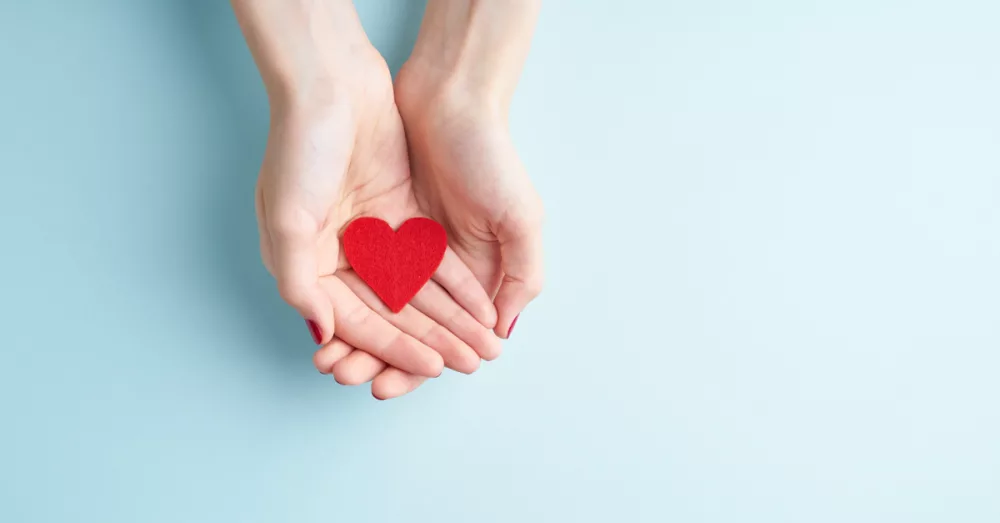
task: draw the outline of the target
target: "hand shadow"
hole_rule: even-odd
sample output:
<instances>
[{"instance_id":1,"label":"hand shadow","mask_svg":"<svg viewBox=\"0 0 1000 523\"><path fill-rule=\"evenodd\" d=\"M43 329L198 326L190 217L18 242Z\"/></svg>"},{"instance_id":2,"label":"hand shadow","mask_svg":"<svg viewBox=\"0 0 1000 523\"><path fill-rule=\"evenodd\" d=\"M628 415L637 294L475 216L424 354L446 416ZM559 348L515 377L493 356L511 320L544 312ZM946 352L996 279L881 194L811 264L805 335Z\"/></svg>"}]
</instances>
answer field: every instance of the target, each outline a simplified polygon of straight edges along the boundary
<instances>
[{"instance_id":1,"label":"hand shadow","mask_svg":"<svg viewBox=\"0 0 1000 523\"><path fill-rule=\"evenodd\" d=\"M269 119L267 99L261 80L229 3L221 1L187 0L177 5L182 31L190 37L189 57L193 68L204 81L203 88L220 134L212 143L220 149L211 156L218 163L205 169L212 174L204 181L207 194L200 211L205 228L199 232L196 243L205 242L200 247L219 287L217 291L231 298L227 300L245 316L243 339L253 340L246 348L248 354L263 358L274 378L277 392L316 397L328 395L329 388L336 385L332 378L320 379L310 361L314 349L304 322L278 295L274 281L261 264L253 198L254 185L266 143ZM395 9L397 16L387 16L388 9L373 11L369 4L358 12L361 18L381 16L373 20L374 28L368 32L383 37L372 39L395 74L408 55L416 38L425 2L405 2L405 7Z\"/></svg>"}]
</instances>

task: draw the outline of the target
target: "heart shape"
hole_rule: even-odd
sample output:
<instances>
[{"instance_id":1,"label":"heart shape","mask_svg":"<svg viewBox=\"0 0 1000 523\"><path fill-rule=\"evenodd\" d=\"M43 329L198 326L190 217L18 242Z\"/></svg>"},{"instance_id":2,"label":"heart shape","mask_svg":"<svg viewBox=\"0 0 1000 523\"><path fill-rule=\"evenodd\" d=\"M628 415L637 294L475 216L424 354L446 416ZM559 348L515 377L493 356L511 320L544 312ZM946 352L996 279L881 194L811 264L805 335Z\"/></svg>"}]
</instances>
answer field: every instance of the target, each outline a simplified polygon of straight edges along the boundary
<instances>
[{"instance_id":1,"label":"heart shape","mask_svg":"<svg viewBox=\"0 0 1000 523\"><path fill-rule=\"evenodd\" d=\"M362 217L351 222L344 233L342 242L347 260L358 275L394 313L398 313L430 279L442 261L447 247L447 235L443 227L435 221L427 218L412 218L406 221L395 232L386 221L371 217Z\"/></svg>"}]
</instances>

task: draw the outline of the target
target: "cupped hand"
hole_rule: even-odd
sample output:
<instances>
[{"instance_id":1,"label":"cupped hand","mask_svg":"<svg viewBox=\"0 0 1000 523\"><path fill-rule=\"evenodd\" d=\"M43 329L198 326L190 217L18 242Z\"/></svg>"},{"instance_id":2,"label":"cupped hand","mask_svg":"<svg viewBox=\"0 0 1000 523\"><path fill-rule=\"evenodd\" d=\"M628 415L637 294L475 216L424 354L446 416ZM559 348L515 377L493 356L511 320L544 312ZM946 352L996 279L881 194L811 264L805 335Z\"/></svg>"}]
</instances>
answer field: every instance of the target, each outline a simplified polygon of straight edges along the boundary
<instances>
[{"instance_id":1,"label":"cupped hand","mask_svg":"<svg viewBox=\"0 0 1000 523\"><path fill-rule=\"evenodd\" d=\"M447 227L452 247L494 300L498 316L495 331L498 336L508 338L521 312L542 290L544 278L542 238L543 209L540 197L534 188L516 151L509 132L505 104L463 89L461 85L435 81L428 90L419 70L403 68L396 83L396 100L406 128L414 187L421 210Z\"/></svg>"},{"instance_id":2,"label":"cupped hand","mask_svg":"<svg viewBox=\"0 0 1000 523\"><path fill-rule=\"evenodd\" d=\"M475 276L477 282L494 300L498 316L495 331L498 336L509 337L521 310L541 292L544 276L542 249L542 205L511 142L504 111L462 91L449 90L427 91L405 66L396 83L395 95L406 130L414 189L422 212L442 223L448 231L450 245ZM373 384L392 396L413 390L425 379L398 369L385 370L386 364L363 356L360 361L345 357L337 363L336 370L369 379L378 376ZM331 348L325 358L341 358L347 351L342 348Z\"/></svg>"},{"instance_id":3,"label":"cupped hand","mask_svg":"<svg viewBox=\"0 0 1000 523\"><path fill-rule=\"evenodd\" d=\"M342 383L364 383L370 370L379 366L372 392L382 398L411 390L416 376L437 377L444 366L463 372L475 371L481 358L492 359L500 349L489 328L496 324L496 312L487 294L457 254L449 249L437 273L402 312L394 315L350 269L339 243L344 227L357 216L381 217L395 227L410 217L421 215L413 191L403 126L394 101L391 76L380 55L373 49L351 67L351 81L324 87L320 101L272 103L272 122L265 156L255 194L263 263L276 278L280 295L306 319L320 348L313 360L321 372L333 372Z\"/></svg>"}]
</instances>

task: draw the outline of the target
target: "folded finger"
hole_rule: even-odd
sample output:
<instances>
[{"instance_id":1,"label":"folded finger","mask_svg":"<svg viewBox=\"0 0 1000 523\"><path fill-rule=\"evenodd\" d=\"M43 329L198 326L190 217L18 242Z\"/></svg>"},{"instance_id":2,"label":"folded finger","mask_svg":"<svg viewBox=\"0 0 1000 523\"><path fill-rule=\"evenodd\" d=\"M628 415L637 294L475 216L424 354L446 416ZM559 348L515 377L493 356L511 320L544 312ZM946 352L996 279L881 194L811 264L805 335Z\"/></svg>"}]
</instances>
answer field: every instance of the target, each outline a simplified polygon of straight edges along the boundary
<instances>
[{"instance_id":1,"label":"folded finger","mask_svg":"<svg viewBox=\"0 0 1000 523\"><path fill-rule=\"evenodd\" d=\"M337 277L326 277L321 281L333 304L336 334L342 340L360 350L364 351L393 366L420 376L437 377L442 371L444 366L442 356L436 351L413 337L406 334L371 309Z\"/></svg>"},{"instance_id":2,"label":"folded finger","mask_svg":"<svg viewBox=\"0 0 1000 523\"><path fill-rule=\"evenodd\" d=\"M362 302L395 327L433 349L440 354L446 367L465 373L471 373L478 369L480 362L480 357L471 347L445 328L428 317L412 306L407 306L397 313L393 313L363 281L352 271L341 271L337 275L344 283Z\"/></svg>"},{"instance_id":3,"label":"folded finger","mask_svg":"<svg viewBox=\"0 0 1000 523\"><path fill-rule=\"evenodd\" d=\"M384 370L375 377L372 382L372 395L379 400L383 400L395 398L411 392L421 385L427 378L412 375L395 368L389 367Z\"/></svg>"},{"instance_id":4,"label":"folded finger","mask_svg":"<svg viewBox=\"0 0 1000 523\"><path fill-rule=\"evenodd\" d=\"M484 360L490 361L498 357L502 349L500 340L491 329L484 326L469 314L467 310L463 308L440 286L432 281L426 284L411 302L412 306L448 331L452 333L469 346Z\"/></svg>"},{"instance_id":5,"label":"folded finger","mask_svg":"<svg viewBox=\"0 0 1000 523\"><path fill-rule=\"evenodd\" d=\"M491 329L495 327L497 320L497 311L490 297L474 274L450 247L446 251L443 259L433 277L433 281L441 285L462 308L484 326Z\"/></svg>"},{"instance_id":6,"label":"folded finger","mask_svg":"<svg viewBox=\"0 0 1000 523\"><path fill-rule=\"evenodd\" d=\"M334 365L356 349L352 346L335 336L330 342L319 349L314 353L313 360L314 364L319 372L325 374L330 374L333 370Z\"/></svg>"},{"instance_id":7,"label":"folded finger","mask_svg":"<svg viewBox=\"0 0 1000 523\"><path fill-rule=\"evenodd\" d=\"M355 350L349 354L334 365L332 370L335 380L342 385L359 385L373 380L387 366L384 362L365 352L360 350Z\"/></svg>"}]
</instances>

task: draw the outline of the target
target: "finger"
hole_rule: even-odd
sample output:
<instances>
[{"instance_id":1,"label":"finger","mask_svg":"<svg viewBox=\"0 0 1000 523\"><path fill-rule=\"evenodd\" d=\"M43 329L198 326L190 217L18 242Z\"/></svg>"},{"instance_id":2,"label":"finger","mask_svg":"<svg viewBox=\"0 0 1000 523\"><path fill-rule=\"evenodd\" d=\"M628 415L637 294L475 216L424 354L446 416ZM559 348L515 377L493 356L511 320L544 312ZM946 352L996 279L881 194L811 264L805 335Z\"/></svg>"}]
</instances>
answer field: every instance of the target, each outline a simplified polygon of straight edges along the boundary
<instances>
[{"instance_id":1,"label":"finger","mask_svg":"<svg viewBox=\"0 0 1000 523\"><path fill-rule=\"evenodd\" d=\"M335 336L329 343L319 349L314 353L313 360L315 366L320 373L324 374L328 374L332 373L334 365L356 349L352 346Z\"/></svg>"},{"instance_id":2,"label":"finger","mask_svg":"<svg viewBox=\"0 0 1000 523\"><path fill-rule=\"evenodd\" d=\"M455 301L485 327L491 329L495 327L497 320L497 312L495 307L486 291L474 274L449 246L438 269L432 278L447 291Z\"/></svg>"},{"instance_id":3,"label":"finger","mask_svg":"<svg viewBox=\"0 0 1000 523\"><path fill-rule=\"evenodd\" d=\"M497 239L500 243L501 265L504 275L501 285L494 301L497 309L498 319L495 331L498 336L508 339L515 322L524 308L541 293L544 280L543 253L540 221L531 220L507 224L498 231Z\"/></svg>"},{"instance_id":4,"label":"finger","mask_svg":"<svg viewBox=\"0 0 1000 523\"><path fill-rule=\"evenodd\" d=\"M319 275L317 257L317 241L318 225L303 209L277 211L267 215L267 228L271 246L271 256L274 266L274 275L277 280L279 293L283 299L298 311L306 321L317 345L330 341L335 329L332 303L319 286Z\"/></svg>"},{"instance_id":5,"label":"finger","mask_svg":"<svg viewBox=\"0 0 1000 523\"><path fill-rule=\"evenodd\" d=\"M443 359L445 366L462 373L471 373L478 369L481 360L475 350L456 336L412 306L406 306L398 313L392 313L371 289L353 271L340 271L338 276L356 296L372 310L383 317L394 326L435 350Z\"/></svg>"},{"instance_id":6,"label":"finger","mask_svg":"<svg viewBox=\"0 0 1000 523\"><path fill-rule=\"evenodd\" d=\"M432 281L426 284L410 303L416 309L448 331L456 336L475 351L481 359L489 361L498 358L502 349L500 341L493 331L485 327L471 316L466 309L461 308L444 289L436 283Z\"/></svg>"},{"instance_id":7,"label":"finger","mask_svg":"<svg viewBox=\"0 0 1000 523\"><path fill-rule=\"evenodd\" d=\"M337 277L322 278L322 284L334 306L334 317L337 337L359 349L372 355L388 364L414 374L429 377L439 376L443 369L443 360L440 354L420 341L402 332L388 321L374 312Z\"/></svg>"},{"instance_id":8,"label":"finger","mask_svg":"<svg viewBox=\"0 0 1000 523\"><path fill-rule=\"evenodd\" d=\"M421 385L427 379L422 377L412 375L395 368L389 367L384 370L375 377L372 382L372 395L379 400L383 400L395 398L411 392Z\"/></svg>"},{"instance_id":9,"label":"finger","mask_svg":"<svg viewBox=\"0 0 1000 523\"><path fill-rule=\"evenodd\" d=\"M338 362L333 367L333 374L336 381L341 384L350 386L359 385L373 380L379 373L383 371L387 366L384 362L365 352L360 350L355 350Z\"/></svg>"}]
</instances>

